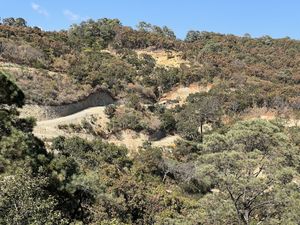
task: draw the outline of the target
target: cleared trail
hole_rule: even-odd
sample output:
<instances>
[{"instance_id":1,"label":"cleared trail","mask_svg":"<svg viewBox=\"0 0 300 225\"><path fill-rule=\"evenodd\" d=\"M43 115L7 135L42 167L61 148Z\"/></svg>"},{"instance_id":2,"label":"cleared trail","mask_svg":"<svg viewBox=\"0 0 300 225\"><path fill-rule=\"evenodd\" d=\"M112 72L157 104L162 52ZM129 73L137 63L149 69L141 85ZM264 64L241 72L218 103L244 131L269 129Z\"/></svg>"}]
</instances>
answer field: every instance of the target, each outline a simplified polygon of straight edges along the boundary
<instances>
[{"instance_id":1,"label":"cleared trail","mask_svg":"<svg viewBox=\"0 0 300 225\"><path fill-rule=\"evenodd\" d=\"M101 123L105 124L109 121L104 112L105 108L104 106L98 106L100 107L95 107L89 108L74 114L67 116L49 120L41 121L37 122L37 126L34 129L33 133L38 137L42 139L50 139L56 137L60 135L67 136L67 137L75 135L73 135L65 131L58 128L59 124L60 125L79 124L85 119L92 116L96 117L99 120L101 120ZM93 135L83 134L78 134L78 136L89 139L93 139Z\"/></svg>"},{"instance_id":2,"label":"cleared trail","mask_svg":"<svg viewBox=\"0 0 300 225\"><path fill-rule=\"evenodd\" d=\"M61 135L68 137L78 136L85 139L92 140L96 138L93 135L84 133L71 133L61 129L59 129L59 125L81 124L82 121L92 116L97 118L98 123L100 123L102 127L106 127L106 125L109 121L104 111L106 106L101 106L99 107L95 107L89 108L77 113L64 117L48 120L43 121L39 121L34 129L33 133L38 137L46 141ZM113 136L106 140L110 143L113 143L117 145L125 145L128 149L136 151L140 147L142 146L143 142L148 140L148 136L144 134L138 134L133 131L127 130L122 132L120 138ZM169 136L157 141L152 142L154 147L173 147L175 140L180 136L174 135L176 136Z\"/></svg>"},{"instance_id":3,"label":"cleared trail","mask_svg":"<svg viewBox=\"0 0 300 225\"><path fill-rule=\"evenodd\" d=\"M109 119L105 113L105 106L99 106L95 107L91 107L70 115L53 119L38 121L33 133L38 137L46 141L48 141L58 136L64 136L69 137L78 136L85 139L92 140L98 137L87 132L77 132L64 129L59 129L59 126L64 125L72 125L70 124L78 125L82 124L82 121L93 117L96 121L96 125L106 132ZM131 130L123 130L118 136L112 135L105 141L119 145L124 145L129 149L135 151L142 146L144 142L149 140L148 135L143 133L137 133ZM180 99L179 104L184 102L188 94L206 91L206 92L210 90L211 86L203 87L195 85L188 87L180 87L167 94L161 99L159 103L169 100ZM276 112L268 111L268 109L260 108L256 108L246 114L240 120L247 120L260 118L267 120L275 120L277 116ZM178 135L171 135L156 141L152 141L152 145L156 147L176 147L175 141L182 138ZM289 127L296 126L300 126L300 120L294 119L289 119L282 121L284 126ZM30 106L28 111L33 116L36 109ZM172 104L166 106L173 106Z\"/></svg>"}]
</instances>

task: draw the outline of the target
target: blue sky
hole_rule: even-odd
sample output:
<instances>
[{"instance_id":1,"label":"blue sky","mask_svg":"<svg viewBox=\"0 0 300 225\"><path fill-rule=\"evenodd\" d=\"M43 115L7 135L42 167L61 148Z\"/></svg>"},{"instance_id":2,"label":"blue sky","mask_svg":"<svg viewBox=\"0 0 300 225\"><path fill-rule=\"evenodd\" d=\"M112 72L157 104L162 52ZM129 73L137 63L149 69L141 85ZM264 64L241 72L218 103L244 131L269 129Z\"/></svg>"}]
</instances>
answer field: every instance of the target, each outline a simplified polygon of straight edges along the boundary
<instances>
[{"instance_id":1,"label":"blue sky","mask_svg":"<svg viewBox=\"0 0 300 225\"><path fill-rule=\"evenodd\" d=\"M284 37L288 36L295 39L300 39L300 0L204 0L112 0L28 0L0 0L1 5L0 10L0 15L2 18L9 17L24 17L29 23L29 25L35 25L47 30L55 30L66 29L72 24L90 18L94 19L106 17L111 18L119 18L124 25L134 26L140 21L145 21L157 25L166 25L175 31L176 35L180 38L184 38L187 31L189 30L212 31L221 33L241 35L248 33L255 37L259 37L265 35L269 35L275 38Z\"/></svg>"}]
</instances>

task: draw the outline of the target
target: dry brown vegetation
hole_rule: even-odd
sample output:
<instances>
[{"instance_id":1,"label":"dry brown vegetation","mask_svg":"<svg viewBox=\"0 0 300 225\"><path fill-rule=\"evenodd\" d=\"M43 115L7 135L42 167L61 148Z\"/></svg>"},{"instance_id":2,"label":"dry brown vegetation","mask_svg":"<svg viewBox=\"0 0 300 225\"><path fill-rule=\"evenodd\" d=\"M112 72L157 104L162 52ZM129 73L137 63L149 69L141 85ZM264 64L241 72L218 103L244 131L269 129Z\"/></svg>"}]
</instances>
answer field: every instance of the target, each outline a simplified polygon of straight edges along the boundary
<instances>
[{"instance_id":1,"label":"dry brown vegetation","mask_svg":"<svg viewBox=\"0 0 300 225\"><path fill-rule=\"evenodd\" d=\"M0 58L1 62L0 83L0 224L136 224L295 224L299 223L300 131L299 125L300 94L299 90L300 41L283 39L241 37L205 32L189 31L185 41L177 40L174 33L167 27L160 27L143 22L135 29L124 26L116 19L89 20L73 26L67 31L45 32L35 27L27 27L24 18L6 18L0 26ZM89 108L84 104L83 111L63 117L35 122L33 118L21 118L15 109L25 105L24 94L10 79L15 80L31 103L48 104L62 104L83 98L94 90L108 90L118 101L104 107ZM21 115L43 115L43 110L50 109L42 105L26 105ZM103 95L92 95L101 100Z\"/></svg>"},{"instance_id":2,"label":"dry brown vegetation","mask_svg":"<svg viewBox=\"0 0 300 225\"><path fill-rule=\"evenodd\" d=\"M77 101L89 95L92 91L91 85L81 85L75 82L68 75L43 69L38 69L26 66L10 63L6 63L0 62L0 70L1 70L8 74L11 74L12 78L25 94L27 98L27 102L29 103L50 105L55 104L55 105L64 104Z\"/></svg>"},{"instance_id":3,"label":"dry brown vegetation","mask_svg":"<svg viewBox=\"0 0 300 225\"><path fill-rule=\"evenodd\" d=\"M143 49L139 49L141 50L136 50L136 51L138 55L145 54L152 56L155 59L157 66L171 67L175 67L179 68L182 64L186 65L190 65L188 61L183 59L183 52L182 52L171 50L165 51L167 50L159 50Z\"/></svg>"}]
</instances>

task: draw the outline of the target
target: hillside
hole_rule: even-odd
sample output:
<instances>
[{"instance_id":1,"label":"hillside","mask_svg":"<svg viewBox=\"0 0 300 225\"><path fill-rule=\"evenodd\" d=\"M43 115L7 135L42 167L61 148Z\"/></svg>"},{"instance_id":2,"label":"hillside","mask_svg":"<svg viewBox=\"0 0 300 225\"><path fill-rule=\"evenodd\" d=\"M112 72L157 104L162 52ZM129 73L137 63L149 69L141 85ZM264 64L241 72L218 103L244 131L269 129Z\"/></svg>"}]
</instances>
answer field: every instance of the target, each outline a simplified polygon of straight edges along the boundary
<instances>
[{"instance_id":1,"label":"hillside","mask_svg":"<svg viewBox=\"0 0 300 225\"><path fill-rule=\"evenodd\" d=\"M287 38L277 40L267 36L259 38L243 37L207 32L189 31L184 41L177 39L173 31L166 27L160 27L141 22L137 29L125 26L117 19L89 20L72 26L67 30L48 32L11 18L9 23L4 19L0 26L0 224L196 224L295 224L299 223L300 174L300 41Z\"/></svg>"}]
</instances>

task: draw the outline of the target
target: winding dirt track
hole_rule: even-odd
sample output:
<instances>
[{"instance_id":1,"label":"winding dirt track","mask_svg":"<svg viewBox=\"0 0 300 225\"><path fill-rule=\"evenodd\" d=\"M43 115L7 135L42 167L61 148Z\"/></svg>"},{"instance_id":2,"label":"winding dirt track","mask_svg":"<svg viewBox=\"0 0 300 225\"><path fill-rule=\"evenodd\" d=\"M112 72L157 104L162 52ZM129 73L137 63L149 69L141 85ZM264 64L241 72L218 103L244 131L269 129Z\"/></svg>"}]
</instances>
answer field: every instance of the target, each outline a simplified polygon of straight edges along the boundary
<instances>
[{"instance_id":1,"label":"winding dirt track","mask_svg":"<svg viewBox=\"0 0 300 225\"><path fill-rule=\"evenodd\" d=\"M61 129L59 129L59 125L81 124L82 121L87 118L92 116L97 119L97 123L101 125L102 128L105 128L109 120L104 112L106 106L100 106L88 108L82 111L63 117L47 120L43 120L44 118L37 117L37 115L44 114L43 111L44 109L37 107L31 105L24 109L23 112L24 117L28 116L32 116L41 119L41 121L38 121L36 126L33 131L36 136L46 141L58 136L67 136L65 137L78 136L90 140L95 138L94 136L89 134L83 133L71 133ZM162 101L180 99L180 102L183 103L189 94L198 92L209 91L212 85L209 85L204 87L197 84L193 84L188 87L183 87L181 86L176 88L172 91L164 96L161 100ZM148 136L143 134L136 134L133 132L125 131L121 133L121 138L113 137L109 138L108 141L119 145L123 144L130 148L135 149L142 145L144 141L148 140ZM158 141L153 142L153 145L159 147L170 146L174 146L174 141L180 137L176 135L166 137Z\"/></svg>"},{"instance_id":2,"label":"winding dirt track","mask_svg":"<svg viewBox=\"0 0 300 225\"><path fill-rule=\"evenodd\" d=\"M92 107L71 115L54 119L42 121L38 121L36 126L33 131L36 136L46 141L61 135L66 137L77 136L90 140L95 139L95 136L84 133L71 133L58 128L60 125L81 124L82 121L92 116L97 119L97 124L106 130L106 126L109 121L105 113L105 106L100 106L96 107ZM146 141L150 139L146 134L139 134L133 131L126 130L121 133L120 137L112 136L106 141L120 145L125 145L129 149L136 150ZM193 84L188 87L179 87L168 93L161 99L159 103L162 104L166 101L171 100L179 100L179 104L183 104L189 94L206 91L207 92L211 89L212 85L208 85L204 87L194 84ZM254 119L259 118L269 120L276 119L276 114L259 108L260 109L256 109L243 119L244 120ZM157 141L152 142L153 146L158 147L175 147L175 141L181 138L177 135L172 136L169 136ZM290 119L285 121L284 125L288 127L295 126L300 126L300 120ZM38 109L31 107L27 111L34 116L34 112ZM167 106L175 106L173 105L167 104Z\"/></svg>"},{"instance_id":3,"label":"winding dirt track","mask_svg":"<svg viewBox=\"0 0 300 225\"><path fill-rule=\"evenodd\" d=\"M79 124L85 119L92 116L97 118L97 122L101 124L102 127L105 127L109 120L104 112L106 106L101 106L99 107L95 107L89 108L77 113L64 117L43 121L39 121L34 129L33 133L38 137L46 141L48 141L58 136L64 136L69 137L74 136L78 136L85 139L91 140L95 139L95 136L89 134L83 133L70 133L58 128L59 125ZM114 144L119 145L125 145L128 149L136 151L136 150L143 145L143 142L148 140L148 136L144 134L139 134L133 131L127 130L122 132L120 139L114 136L110 137L107 141ZM153 146L160 147L173 147L176 139L181 138L177 135L166 137L158 141L153 142Z\"/></svg>"},{"instance_id":4,"label":"winding dirt track","mask_svg":"<svg viewBox=\"0 0 300 225\"><path fill-rule=\"evenodd\" d=\"M93 116L99 119L101 119L101 123L105 124L109 121L108 120L104 112L105 108L104 106L98 106L100 107L95 107L89 108L74 114L64 117L43 121L37 122L37 125L34 129L33 133L38 137L42 139L50 139L56 137L60 135L67 136L73 136L66 132L65 131L58 128L58 125L62 125L67 124L65 125L74 124L80 124L82 120L87 118L88 117ZM77 134L81 137L89 139L93 139L93 135L83 134Z\"/></svg>"}]
</instances>

